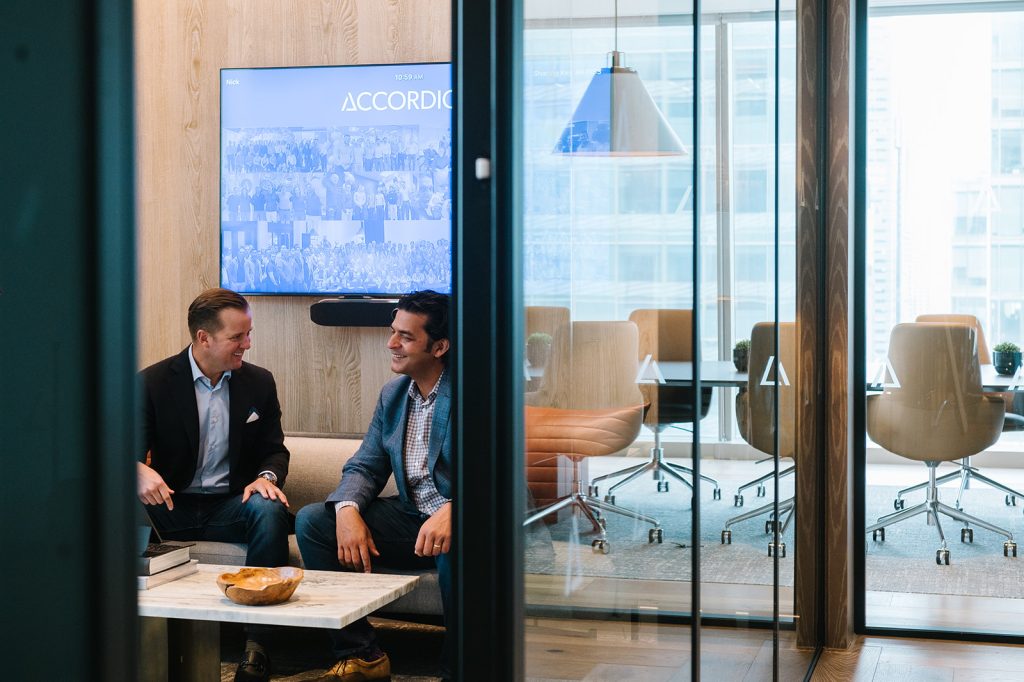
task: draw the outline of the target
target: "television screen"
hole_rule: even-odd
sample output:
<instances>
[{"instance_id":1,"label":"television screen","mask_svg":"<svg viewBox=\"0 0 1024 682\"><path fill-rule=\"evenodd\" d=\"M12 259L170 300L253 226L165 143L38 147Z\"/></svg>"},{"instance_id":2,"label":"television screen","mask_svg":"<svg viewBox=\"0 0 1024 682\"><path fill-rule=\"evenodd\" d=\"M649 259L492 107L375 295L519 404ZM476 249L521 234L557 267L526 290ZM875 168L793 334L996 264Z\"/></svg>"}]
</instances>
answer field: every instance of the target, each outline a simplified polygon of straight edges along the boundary
<instances>
[{"instance_id":1,"label":"television screen","mask_svg":"<svg viewBox=\"0 0 1024 682\"><path fill-rule=\"evenodd\" d=\"M387 296L425 288L451 292L451 139L452 80L450 64L221 69L221 285L247 294L318 294Z\"/></svg>"}]
</instances>

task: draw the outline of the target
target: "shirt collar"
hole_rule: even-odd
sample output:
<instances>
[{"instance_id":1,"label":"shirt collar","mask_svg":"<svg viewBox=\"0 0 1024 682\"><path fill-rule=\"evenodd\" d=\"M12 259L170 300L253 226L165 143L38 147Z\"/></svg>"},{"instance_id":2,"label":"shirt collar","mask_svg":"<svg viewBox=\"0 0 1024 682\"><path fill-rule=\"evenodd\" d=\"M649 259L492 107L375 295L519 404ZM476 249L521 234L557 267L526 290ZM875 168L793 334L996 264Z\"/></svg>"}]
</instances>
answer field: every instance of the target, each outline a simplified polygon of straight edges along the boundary
<instances>
[{"instance_id":1,"label":"shirt collar","mask_svg":"<svg viewBox=\"0 0 1024 682\"><path fill-rule=\"evenodd\" d=\"M202 380L204 384L212 388L213 387L209 379L202 371L199 367L194 358L192 346L191 343L187 351L192 373L193 383L198 380ZM230 377L233 371L229 370L224 372L221 378L221 382Z\"/></svg>"},{"instance_id":2,"label":"shirt collar","mask_svg":"<svg viewBox=\"0 0 1024 682\"><path fill-rule=\"evenodd\" d=\"M433 402L437 395L446 370L442 370L433 388L426 397L422 397L415 381L412 380L408 393L414 400L425 405L429 405Z\"/></svg>"}]
</instances>

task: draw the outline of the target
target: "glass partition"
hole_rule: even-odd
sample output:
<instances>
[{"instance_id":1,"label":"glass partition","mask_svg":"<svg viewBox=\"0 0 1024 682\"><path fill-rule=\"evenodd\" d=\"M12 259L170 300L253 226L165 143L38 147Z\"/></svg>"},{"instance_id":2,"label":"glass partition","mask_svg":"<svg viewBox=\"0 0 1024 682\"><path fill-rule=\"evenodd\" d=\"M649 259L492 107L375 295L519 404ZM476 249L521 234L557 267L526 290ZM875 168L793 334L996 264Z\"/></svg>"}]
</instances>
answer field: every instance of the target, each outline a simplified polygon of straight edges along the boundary
<instances>
[{"instance_id":1,"label":"glass partition","mask_svg":"<svg viewBox=\"0 0 1024 682\"><path fill-rule=\"evenodd\" d=\"M1023 635L1017 540L1020 530L1024 476L1020 455L1024 440L1024 398L1020 390L1020 353L1003 354L1024 342L1021 302L1024 291L1024 164L1024 14L1015 3L994 3L907 8L880 2L869 6L867 121L866 352L868 391L866 406L865 551L866 623L868 627Z\"/></svg>"},{"instance_id":2,"label":"glass partition","mask_svg":"<svg viewBox=\"0 0 1024 682\"><path fill-rule=\"evenodd\" d=\"M694 674L735 679L802 678L814 652L795 648L793 476L791 472L795 423L795 116L796 34L793 9L762 3L702 3L695 37L693 7L687 2L644 3L645 13L626 3L582 3L524 0L522 153L525 476L529 495L524 544L526 668L529 679L667 679ZM616 152L620 133L594 114L595 71L630 68L673 134L663 149ZM600 96L620 107L637 107L605 89Z\"/></svg>"}]
</instances>

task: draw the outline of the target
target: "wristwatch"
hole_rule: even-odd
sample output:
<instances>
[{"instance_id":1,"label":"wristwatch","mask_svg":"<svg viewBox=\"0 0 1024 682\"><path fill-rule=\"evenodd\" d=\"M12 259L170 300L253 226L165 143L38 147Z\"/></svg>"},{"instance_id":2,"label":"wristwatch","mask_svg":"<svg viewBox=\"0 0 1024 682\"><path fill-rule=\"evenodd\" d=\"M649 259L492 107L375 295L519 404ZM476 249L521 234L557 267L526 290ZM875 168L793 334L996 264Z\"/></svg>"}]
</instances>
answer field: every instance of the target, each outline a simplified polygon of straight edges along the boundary
<instances>
[{"instance_id":1,"label":"wristwatch","mask_svg":"<svg viewBox=\"0 0 1024 682\"><path fill-rule=\"evenodd\" d=\"M275 485L277 484L277 476L272 472L267 471L260 474L259 477L264 479Z\"/></svg>"}]
</instances>

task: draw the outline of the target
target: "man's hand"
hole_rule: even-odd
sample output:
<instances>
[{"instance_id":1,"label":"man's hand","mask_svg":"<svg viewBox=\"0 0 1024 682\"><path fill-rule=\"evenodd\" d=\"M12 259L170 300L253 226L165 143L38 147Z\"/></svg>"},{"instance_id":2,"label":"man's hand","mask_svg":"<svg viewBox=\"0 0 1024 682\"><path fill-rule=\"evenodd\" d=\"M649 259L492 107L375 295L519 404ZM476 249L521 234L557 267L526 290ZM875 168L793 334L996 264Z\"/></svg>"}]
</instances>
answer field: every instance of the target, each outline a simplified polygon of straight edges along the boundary
<instances>
[{"instance_id":1,"label":"man's hand","mask_svg":"<svg viewBox=\"0 0 1024 682\"><path fill-rule=\"evenodd\" d=\"M374 544L370 530L363 520L358 508L353 506L344 507L338 511L336 521L336 531L338 551L338 560L343 566L367 573L371 573L371 555L375 557L380 555Z\"/></svg>"},{"instance_id":2,"label":"man's hand","mask_svg":"<svg viewBox=\"0 0 1024 682\"><path fill-rule=\"evenodd\" d=\"M169 488L160 474L150 467L140 462L137 466L137 493L140 500L146 505L157 505L166 503L168 510L173 510L172 494L175 492Z\"/></svg>"},{"instance_id":3,"label":"man's hand","mask_svg":"<svg viewBox=\"0 0 1024 682\"><path fill-rule=\"evenodd\" d=\"M447 502L441 507L422 524L418 535L414 551L417 556L427 556L431 557L450 552L451 546L451 503Z\"/></svg>"},{"instance_id":4,"label":"man's hand","mask_svg":"<svg viewBox=\"0 0 1024 682\"><path fill-rule=\"evenodd\" d=\"M265 478L260 477L245 487L243 491L242 501L243 505L252 495L257 493L267 499L281 501L286 507L290 506L283 492L276 485Z\"/></svg>"}]
</instances>

